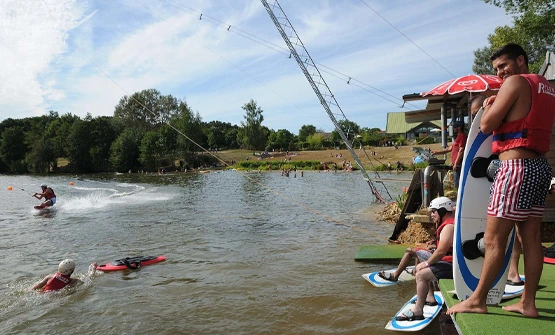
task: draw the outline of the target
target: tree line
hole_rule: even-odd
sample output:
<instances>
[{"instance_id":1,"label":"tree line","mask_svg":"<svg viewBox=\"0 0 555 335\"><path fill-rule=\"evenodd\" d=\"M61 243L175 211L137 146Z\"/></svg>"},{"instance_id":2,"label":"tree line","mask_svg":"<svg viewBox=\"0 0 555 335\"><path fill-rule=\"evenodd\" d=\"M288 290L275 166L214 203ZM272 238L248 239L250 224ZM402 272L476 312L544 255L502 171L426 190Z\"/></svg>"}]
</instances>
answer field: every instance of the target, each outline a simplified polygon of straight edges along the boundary
<instances>
[{"instance_id":1,"label":"tree line","mask_svg":"<svg viewBox=\"0 0 555 335\"><path fill-rule=\"evenodd\" d=\"M214 150L247 149L256 151L289 150L311 150L344 146L337 131L327 135L312 125L302 125L297 136L286 129L272 130L263 125L263 111L253 99L241 107L245 111L244 120L238 125L219 121L203 122L199 114L194 112L185 100L175 98L171 95L162 95L157 89L147 89L122 98L114 109L113 116L92 117L89 113L83 119L70 113L62 115L54 111L42 116L17 119L7 118L0 123L0 173L39 173L62 172L85 173L138 170L154 171L164 167L175 169L195 168L204 164L212 164L214 159L207 155L197 154L207 149ZM362 145L376 145L385 138L378 128L361 128L355 123L344 121L340 127ZM57 165L63 159L63 167Z\"/></svg>"}]
</instances>

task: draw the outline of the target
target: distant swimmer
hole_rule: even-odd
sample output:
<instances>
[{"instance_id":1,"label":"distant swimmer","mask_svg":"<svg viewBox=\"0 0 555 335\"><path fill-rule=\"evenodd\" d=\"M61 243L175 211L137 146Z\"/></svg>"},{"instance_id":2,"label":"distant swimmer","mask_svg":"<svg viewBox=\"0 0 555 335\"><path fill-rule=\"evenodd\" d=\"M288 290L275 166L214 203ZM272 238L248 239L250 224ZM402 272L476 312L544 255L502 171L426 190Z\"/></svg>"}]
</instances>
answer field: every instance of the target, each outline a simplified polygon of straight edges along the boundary
<instances>
[{"instance_id":1,"label":"distant swimmer","mask_svg":"<svg viewBox=\"0 0 555 335\"><path fill-rule=\"evenodd\" d=\"M53 206L56 202L56 196L52 188L48 187L45 183L41 185L42 192L40 193L34 193L34 195L33 196L40 200L43 198L47 199L39 206L43 208Z\"/></svg>"},{"instance_id":2,"label":"distant swimmer","mask_svg":"<svg viewBox=\"0 0 555 335\"><path fill-rule=\"evenodd\" d=\"M71 259L66 259L59 263L57 272L49 275L43 278L39 283L35 284L32 288L34 290L42 290L43 292L56 291L62 289L67 286L70 287L82 282L80 279L70 278L75 269L76 265L75 261ZM98 265L94 261L89 268L88 276L92 277L94 274Z\"/></svg>"}]
</instances>

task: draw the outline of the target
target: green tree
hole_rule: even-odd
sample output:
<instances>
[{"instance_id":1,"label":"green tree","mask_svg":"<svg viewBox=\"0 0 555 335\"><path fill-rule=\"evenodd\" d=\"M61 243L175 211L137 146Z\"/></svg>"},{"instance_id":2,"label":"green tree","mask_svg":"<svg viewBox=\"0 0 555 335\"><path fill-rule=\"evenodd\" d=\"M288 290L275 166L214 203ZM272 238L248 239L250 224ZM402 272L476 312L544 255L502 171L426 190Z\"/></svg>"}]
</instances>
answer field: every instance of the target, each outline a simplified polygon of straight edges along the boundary
<instances>
[{"instance_id":1,"label":"green tree","mask_svg":"<svg viewBox=\"0 0 555 335\"><path fill-rule=\"evenodd\" d=\"M110 162L111 152L111 146L117 135L116 131L112 122L113 118L108 116L100 116L89 121L89 130L91 138L89 150L89 154L93 165L94 172L101 172L110 170L111 166Z\"/></svg>"},{"instance_id":2,"label":"green tree","mask_svg":"<svg viewBox=\"0 0 555 335\"><path fill-rule=\"evenodd\" d=\"M555 6L552 0L485 0L483 1L505 9L506 12L513 15L513 27L505 26L496 28L493 34L488 36L489 45L479 49L474 52L475 58L473 68L474 73L494 73L489 58L494 50L508 43L516 43L521 45L527 52L529 59L529 69L531 73L537 73L545 59L546 51L555 51L555 35L553 32L555 29Z\"/></svg>"},{"instance_id":3,"label":"green tree","mask_svg":"<svg viewBox=\"0 0 555 335\"><path fill-rule=\"evenodd\" d=\"M225 143L227 144L227 148L230 149L236 149L240 148L240 142L239 144L238 139L239 127L235 125L234 126L226 131L225 136Z\"/></svg>"},{"instance_id":4,"label":"green tree","mask_svg":"<svg viewBox=\"0 0 555 335\"><path fill-rule=\"evenodd\" d=\"M309 148L313 150L318 149L322 149L322 143L324 142L324 138L323 134L319 133L318 133L311 135L307 136L306 141L309 145Z\"/></svg>"},{"instance_id":5,"label":"green tree","mask_svg":"<svg viewBox=\"0 0 555 335\"><path fill-rule=\"evenodd\" d=\"M49 130L56 127L56 123L59 119L58 113L54 111L50 111L48 114L37 117L27 118L29 128L25 133L25 142L29 149L26 155L25 160L28 170L32 172L41 173L49 173L51 169L57 167L57 155L56 150L50 138L51 134Z\"/></svg>"},{"instance_id":6,"label":"green tree","mask_svg":"<svg viewBox=\"0 0 555 335\"><path fill-rule=\"evenodd\" d=\"M25 137L23 127L19 126L12 126L4 129L1 136L0 143L0 155L9 169L7 170L12 173L18 173L25 172L25 164L23 163L27 150L27 146L21 139Z\"/></svg>"},{"instance_id":7,"label":"green tree","mask_svg":"<svg viewBox=\"0 0 555 335\"><path fill-rule=\"evenodd\" d=\"M299 130L298 138L299 142L305 142L307 137L316 133L316 127L312 125L303 125Z\"/></svg>"},{"instance_id":8,"label":"green tree","mask_svg":"<svg viewBox=\"0 0 555 335\"><path fill-rule=\"evenodd\" d=\"M294 143L295 135L285 129L281 129L276 132L270 130L270 134L268 138L268 147L271 149L277 149L292 150L291 146Z\"/></svg>"},{"instance_id":9,"label":"green tree","mask_svg":"<svg viewBox=\"0 0 555 335\"><path fill-rule=\"evenodd\" d=\"M381 130L378 128L362 128L361 131L362 141L363 145L368 145L375 146L383 139L383 135L381 134Z\"/></svg>"},{"instance_id":10,"label":"green tree","mask_svg":"<svg viewBox=\"0 0 555 335\"><path fill-rule=\"evenodd\" d=\"M242 106L242 109L246 112L244 116L245 121L241 123L242 127L238 134L238 141L242 144L244 148L254 150L261 150L265 148L267 140L267 134L262 125L264 119L263 115L263 110L259 107L255 101L251 99L249 102Z\"/></svg>"},{"instance_id":11,"label":"green tree","mask_svg":"<svg viewBox=\"0 0 555 335\"><path fill-rule=\"evenodd\" d=\"M89 113L84 120L78 120L74 122L70 130L67 140L67 144L66 146L70 168L75 171L80 172L94 172L93 162L90 153L90 149L92 145L92 138L90 130L90 123L92 118Z\"/></svg>"},{"instance_id":12,"label":"green tree","mask_svg":"<svg viewBox=\"0 0 555 335\"><path fill-rule=\"evenodd\" d=\"M148 170L156 170L156 161L160 156L159 139L160 135L158 130L153 130L146 133L141 140L139 162Z\"/></svg>"},{"instance_id":13,"label":"green tree","mask_svg":"<svg viewBox=\"0 0 555 335\"><path fill-rule=\"evenodd\" d=\"M207 138L207 143L210 148L223 148L228 149L233 148L237 148L236 133L233 139L231 144L227 135L230 130L235 129L235 134L238 127L230 124L232 123L227 123L219 121L212 121L202 127Z\"/></svg>"},{"instance_id":14,"label":"green tree","mask_svg":"<svg viewBox=\"0 0 555 335\"><path fill-rule=\"evenodd\" d=\"M111 145L111 161L114 167L117 171L126 172L135 168L138 166L139 148L142 138L141 132L136 129L128 128L123 131Z\"/></svg>"},{"instance_id":15,"label":"green tree","mask_svg":"<svg viewBox=\"0 0 555 335\"><path fill-rule=\"evenodd\" d=\"M148 89L133 94L130 96L125 96L121 98L114 112L114 117L120 119L129 127L145 131L150 130L169 120L173 116L179 112L179 101L171 95L166 96L162 96L158 90L154 89Z\"/></svg>"},{"instance_id":16,"label":"green tree","mask_svg":"<svg viewBox=\"0 0 555 335\"><path fill-rule=\"evenodd\" d=\"M177 150L183 155L188 155L192 152L197 151L207 146L207 138L203 131L203 123L199 113L195 114L185 101L180 101L177 114L173 115L170 121L171 125L175 127L181 134L177 138Z\"/></svg>"}]
</instances>

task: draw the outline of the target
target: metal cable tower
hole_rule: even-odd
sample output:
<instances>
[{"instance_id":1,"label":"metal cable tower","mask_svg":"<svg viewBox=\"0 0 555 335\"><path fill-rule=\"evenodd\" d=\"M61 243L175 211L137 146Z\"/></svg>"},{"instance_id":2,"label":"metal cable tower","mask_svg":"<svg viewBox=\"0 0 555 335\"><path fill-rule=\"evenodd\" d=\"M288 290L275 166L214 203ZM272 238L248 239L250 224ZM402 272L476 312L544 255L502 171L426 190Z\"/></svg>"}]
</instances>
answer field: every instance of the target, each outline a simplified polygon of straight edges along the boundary
<instances>
[{"instance_id":1,"label":"metal cable tower","mask_svg":"<svg viewBox=\"0 0 555 335\"><path fill-rule=\"evenodd\" d=\"M355 161L359 167L364 178L366 180L377 200L386 203L375 184L371 180L354 150L348 136L341 128L336 118L336 115L343 120L348 121L317 67L304 46L292 25L283 11L277 0L274 0L274 5L269 5L266 0L261 0L269 15L291 52L313 89L348 149ZM391 197L384 184L379 182L387 194ZM330 105L336 112L332 112ZM312 72L309 72L309 67Z\"/></svg>"}]
</instances>

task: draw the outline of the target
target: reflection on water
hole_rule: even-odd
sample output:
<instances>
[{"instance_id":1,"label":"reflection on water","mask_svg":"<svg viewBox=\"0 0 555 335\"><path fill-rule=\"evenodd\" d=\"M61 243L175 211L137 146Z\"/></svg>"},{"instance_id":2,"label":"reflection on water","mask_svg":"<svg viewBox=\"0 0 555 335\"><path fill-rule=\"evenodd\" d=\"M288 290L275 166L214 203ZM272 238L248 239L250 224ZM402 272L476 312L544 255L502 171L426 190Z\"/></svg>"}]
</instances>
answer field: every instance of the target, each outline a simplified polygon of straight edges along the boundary
<instances>
[{"instance_id":1,"label":"reflection on water","mask_svg":"<svg viewBox=\"0 0 555 335\"><path fill-rule=\"evenodd\" d=\"M3 189L0 194L5 211L0 223L0 249L5 254L0 298L0 334L38 333L181 334L300 334L338 334L385 333L384 327L388 320L414 293L414 283L383 289L373 288L360 275L381 269L385 265L360 263L352 261L360 244L385 243L393 228L391 224L375 221L374 214L382 206L374 203L368 186L358 174L305 172L303 177L283 177L277 172L241 175L238 171L202 174L57 176L44 178L24 176L0 176ZM72 258L77 261L76 275L83 276L92 260L104 263L128 256L166 255L167 261L135 270L101 273L91 282L71 290L50 294L31 292L26 289L46 275L53 272L61 259ZM43 181L55 189L58 199L55 209L39 216L32 208L38 202L22 190L7 191L7 187L14 184L26 190L38 189ZM391 183L390 192L398 194L404 183ZM430 335L438 330L431 326Z\"/></svg>"}]
</instances>

